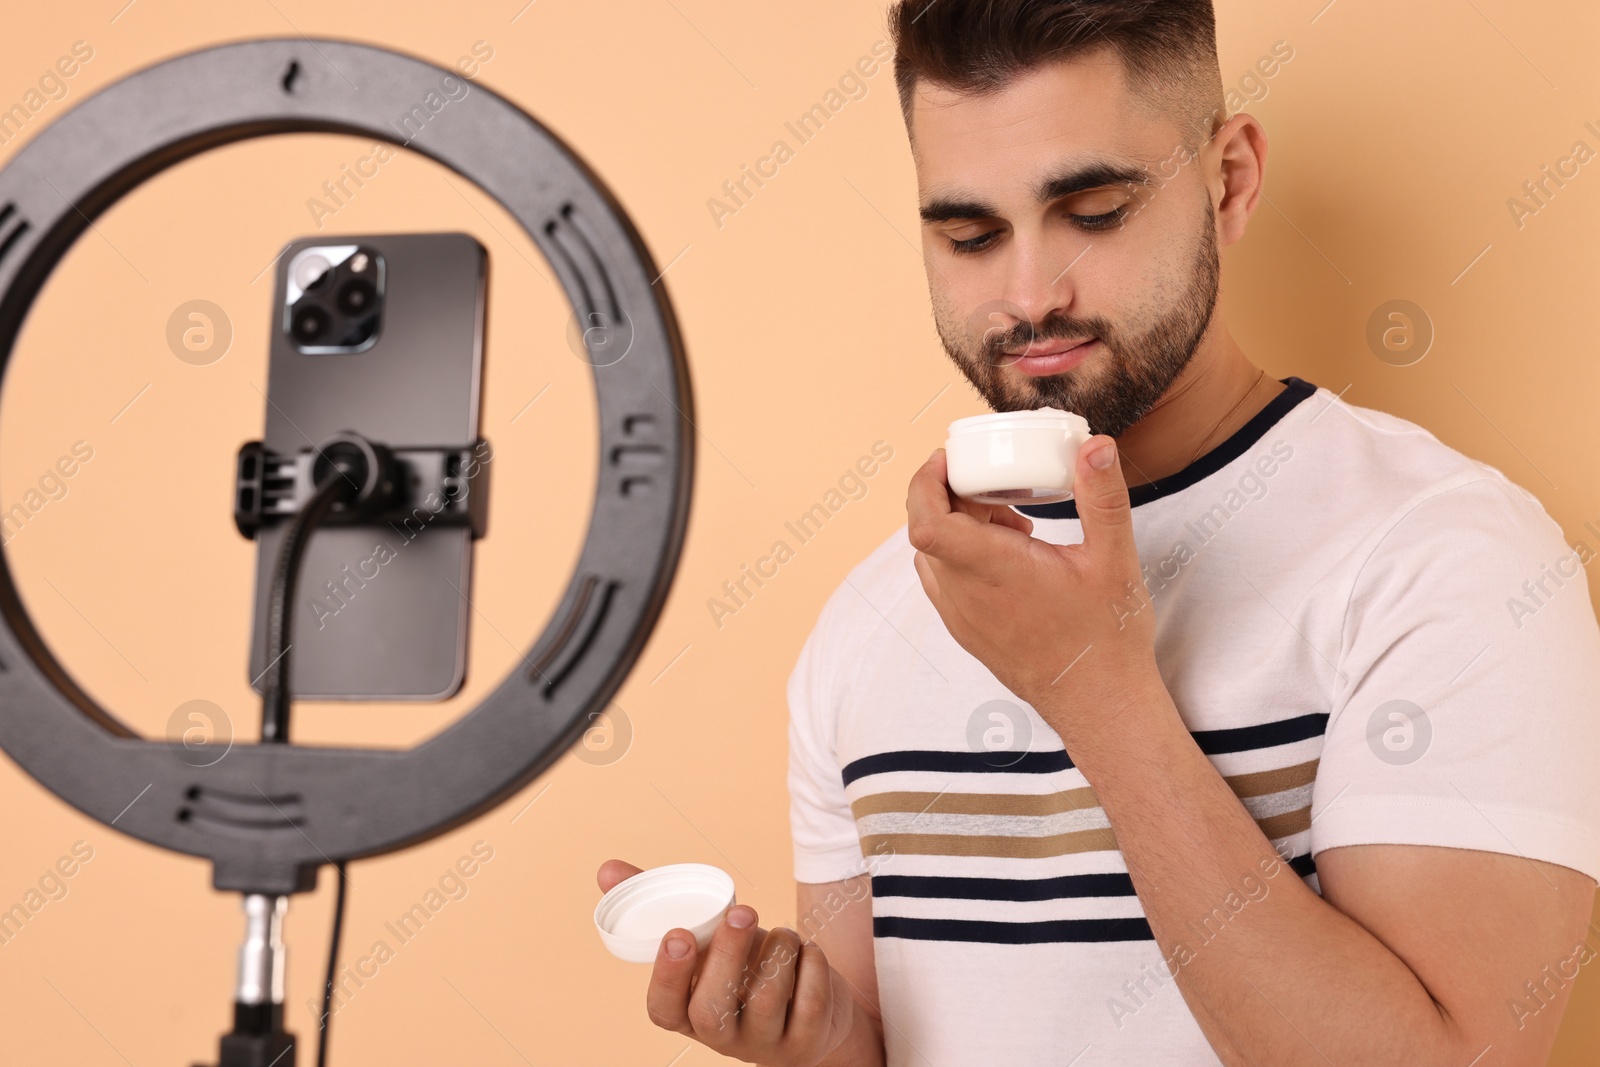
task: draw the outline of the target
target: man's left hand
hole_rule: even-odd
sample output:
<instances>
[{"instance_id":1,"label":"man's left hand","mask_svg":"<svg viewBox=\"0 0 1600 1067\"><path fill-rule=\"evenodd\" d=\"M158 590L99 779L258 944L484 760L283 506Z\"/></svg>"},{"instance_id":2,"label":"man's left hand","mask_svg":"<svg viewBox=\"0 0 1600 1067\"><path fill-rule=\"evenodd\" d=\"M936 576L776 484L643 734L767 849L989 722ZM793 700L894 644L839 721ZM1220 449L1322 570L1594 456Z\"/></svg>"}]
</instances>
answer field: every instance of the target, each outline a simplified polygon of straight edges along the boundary
<instances>
[{"instance_id":1,"label":"man's left hand","mask_svg":"<svg viewBox=\"0 0 1600 1067\"><path fill-rule=\"evenodd\" d=\"M1032 520L1008 506L981 504L956 496L947 485L945 449L937 449L910 480L907 500L909 540L915 549L914 563L926 593L954 639L992 672L1012 693L1031 704L1063 737L1095 729L1160 681L1154 657L1154 609L1144 584L1133 534L1129 495L1111 437L1095 434L1078 451L1073 490L1083 531L1082 544L1057 545L1031 537ZM1093 463L1102 456L1108 461L1103 469Z\"/></svg>"}]
</instances>

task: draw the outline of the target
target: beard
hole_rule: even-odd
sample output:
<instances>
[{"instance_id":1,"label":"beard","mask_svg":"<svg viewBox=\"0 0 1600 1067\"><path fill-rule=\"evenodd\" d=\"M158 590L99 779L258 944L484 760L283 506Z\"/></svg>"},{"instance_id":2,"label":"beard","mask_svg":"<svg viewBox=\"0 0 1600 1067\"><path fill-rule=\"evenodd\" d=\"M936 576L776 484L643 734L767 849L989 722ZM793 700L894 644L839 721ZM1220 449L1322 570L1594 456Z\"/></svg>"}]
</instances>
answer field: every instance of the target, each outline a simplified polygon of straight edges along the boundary
<instances>
[{"instance_id":1,"label":"beard","mask_svg":"<svg viewBox=\"0 0 1600 1067\"><path fill-rule=\"evenodd\" d=\"M1025 319L1009 330L988 329L977 342L956 332L953 314L935 298L935 325L948 355L994 411L1028 410L1048 405L1084 416L1092 432L1116 438L1146 415L1157 403L1191 359L1212 318L1219 291L1220 263L1214 229L1214 211L1207 197L1206 214L1187 277L1180 280L1181 291L1168 307L1160 308L1144 329L1116 325L1101 316L1049 318L1036 327ZM1018 359L1004 350L1023 348L1035 340L1085 340L1096 337L1105 345L1103 365L1093 370L1087 361L1071 371L1031 378L1005 368ZM991 300L967 320L981 327L992 312L1013 307ZM1162 283L1155 287L1157 294L1174 286Z\"/></svg>"}]
</instances>

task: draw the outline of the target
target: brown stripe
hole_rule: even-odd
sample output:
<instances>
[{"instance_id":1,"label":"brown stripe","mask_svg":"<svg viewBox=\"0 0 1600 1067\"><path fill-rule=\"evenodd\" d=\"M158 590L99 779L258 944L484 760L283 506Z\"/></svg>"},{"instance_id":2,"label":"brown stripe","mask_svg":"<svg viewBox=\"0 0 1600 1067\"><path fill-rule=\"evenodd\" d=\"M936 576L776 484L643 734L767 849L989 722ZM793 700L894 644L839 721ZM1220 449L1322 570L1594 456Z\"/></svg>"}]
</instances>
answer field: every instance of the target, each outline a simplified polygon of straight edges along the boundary
<instances>
[{"instance_id":1,"label":"brown stripe","mask_svg":"<svg viewBox=\"0 0 1600 1067\"><path fill-rule=\"evenodd\" d=\"M1115 836L1108 827L1042 837L993 835L891 834L868 835L860 838L863 856L869 858L887 853L960 856L987 856L1013 858L1037 858L1094 851L1117 850Z\"/></svg>"},{"instance_id":2,"label":"brown stripe","mask_svg":"<svg viewBox=\"0 0 1600 1067\"><path fill-rule=\"evenodd\" d=\"M1312 783L1316 775L1319 759L1312 760L1289 767L1229 776L1224 779L1239 798L1260 796L1300 787Z\"/></svg>"},{"instance_id":3,"label":"brown stripe","mask_svg":"<svg viewBox=\"0 0 1600 1067\"><path fill-rule=\"evenodd\" d=\"M1311 824L1310 809L1309 805L1300 809L1256 820L1264 835L1270 839L1284 838L1309 829Z\"/></svg>"},{"instance_id":4,"label":"brown stripe","mask_svg":"<svg viewBox=\"0 0 1600 1067\"><path fill-rule=\"evenodd\" d=\"M1044 816L1100 807L1098 799L1091 787L1086 786L1057 792L1038 794L1008 794L963 792L889 791L867 794L850 802L854 818L889 812L1019 816ZM1319 759L1314 759L1297 765L1225 777L1225 781L1239 798L1252 798L1301 787L1314 781Z\"/></svg>"},{"instance_id":5,"label":"brown stripe","mask_svg":"<svg viewBox=\"0 0 1600 1067\"><path fill-rule=\"evenodd\" d=\"M1112 851L1118 849L1114 833L1109 827L1046 836L981 835L900 833L867 835L860 838L862 855L867 858L884 852L923 855L973 856L1012 858L1039 858L1095 851ZM1310 805L1296 810L1256 820L1264 836L1271 840L1285 838L1308 829L1311 824Z\"/></svg>"},{"instance_id":6,"label":"brown stripe","mask_svg":"<svg viewBox=\"0 0 1600 1067\"><path fill-rule=\"evenodd\" d=\"M1039 858L1095 851L1112 851L1118 849L1114 833L1109 827L1046 836L974 835L946 834L909 834L903 833L867 835L860 838L862 855L868 858L884 852L923 855L974 856L1012 858ZM1308 806L1297 810L1256 820L1264 836L1271 840L1285 838L1308 829L1312 825Z\"/></svg>"},{"instance_id":7,"label":"brown stripe","mask_svg":"<svg viewBox=\"0 0 1600 1067\"><path fill-rule=\"evenodd\" d=\"M871 814L894 813L1029 816L1045 816L1071 811L1095 809L1100 807L1097 797L1089 786L1041 794L1008 794L952 792L892 791L868 794L851 802L852 813L857 820Z\"/></svg>"}]
</instances>

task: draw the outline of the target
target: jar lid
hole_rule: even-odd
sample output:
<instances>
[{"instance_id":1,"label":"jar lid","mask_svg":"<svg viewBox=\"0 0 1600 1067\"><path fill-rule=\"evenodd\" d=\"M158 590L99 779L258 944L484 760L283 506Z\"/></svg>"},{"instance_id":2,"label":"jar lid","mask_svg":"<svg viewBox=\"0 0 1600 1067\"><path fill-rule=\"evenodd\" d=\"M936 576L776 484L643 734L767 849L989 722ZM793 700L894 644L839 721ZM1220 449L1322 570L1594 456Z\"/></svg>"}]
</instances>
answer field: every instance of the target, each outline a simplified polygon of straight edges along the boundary
<instances>
[{"instance_id":1,"label":"jar lid","mask_svg":"<svg viewBox=\"0 0 1600 1067\"><path fill-rule=\"evenodd\" d=\"M1072 430L1087 436L1090 431L1086 419L1075 413L1051 406L1045 406L1036 409L1004 412L995 412L956 419L949 424L948 436L1001 429L1042 428Z\"/></svg>"},{"instance_id":2,"label":"jar lid","mask_svg":"<svg viewBox=\"0 0 1600 1067\"><path fill-rule=\"evenodd\" d=\"M698 863L677 863L644 870L618 883L602 896L594 911L594 922L609 952L629 962L653 963L665 934L679 927L693 932L701 952L708 948L712 934L736 900L734 879L719 867Z\"/></svg>"}]
</instances>

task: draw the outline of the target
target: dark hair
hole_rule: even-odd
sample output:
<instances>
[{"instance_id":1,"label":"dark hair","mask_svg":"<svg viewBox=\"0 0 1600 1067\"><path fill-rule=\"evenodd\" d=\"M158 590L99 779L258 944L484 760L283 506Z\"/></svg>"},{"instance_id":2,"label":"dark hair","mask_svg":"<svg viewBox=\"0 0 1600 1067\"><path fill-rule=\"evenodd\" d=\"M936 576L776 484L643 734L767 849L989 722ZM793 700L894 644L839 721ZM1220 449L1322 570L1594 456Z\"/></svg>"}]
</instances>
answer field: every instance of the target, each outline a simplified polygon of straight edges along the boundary
<instances>
[{"instance_id":1,"label":"dark hair","mask_svg":"<svg viewBox=\"0 0 1600 1067\"><path fill-rule=\"evenodd\" d=\"M1215 40L1215 20L1211 0L898 0L888 12L888 25L895 49L894 76L909 135L915 84L920 80L959 92L980 95L996 92L1017 76L1048 62L1066 60L1108 47L1121 59L1132 89L1174 114L1186 137L1207 138L1220 111L1225 116Z\"/></svg>"}]
</instances>

